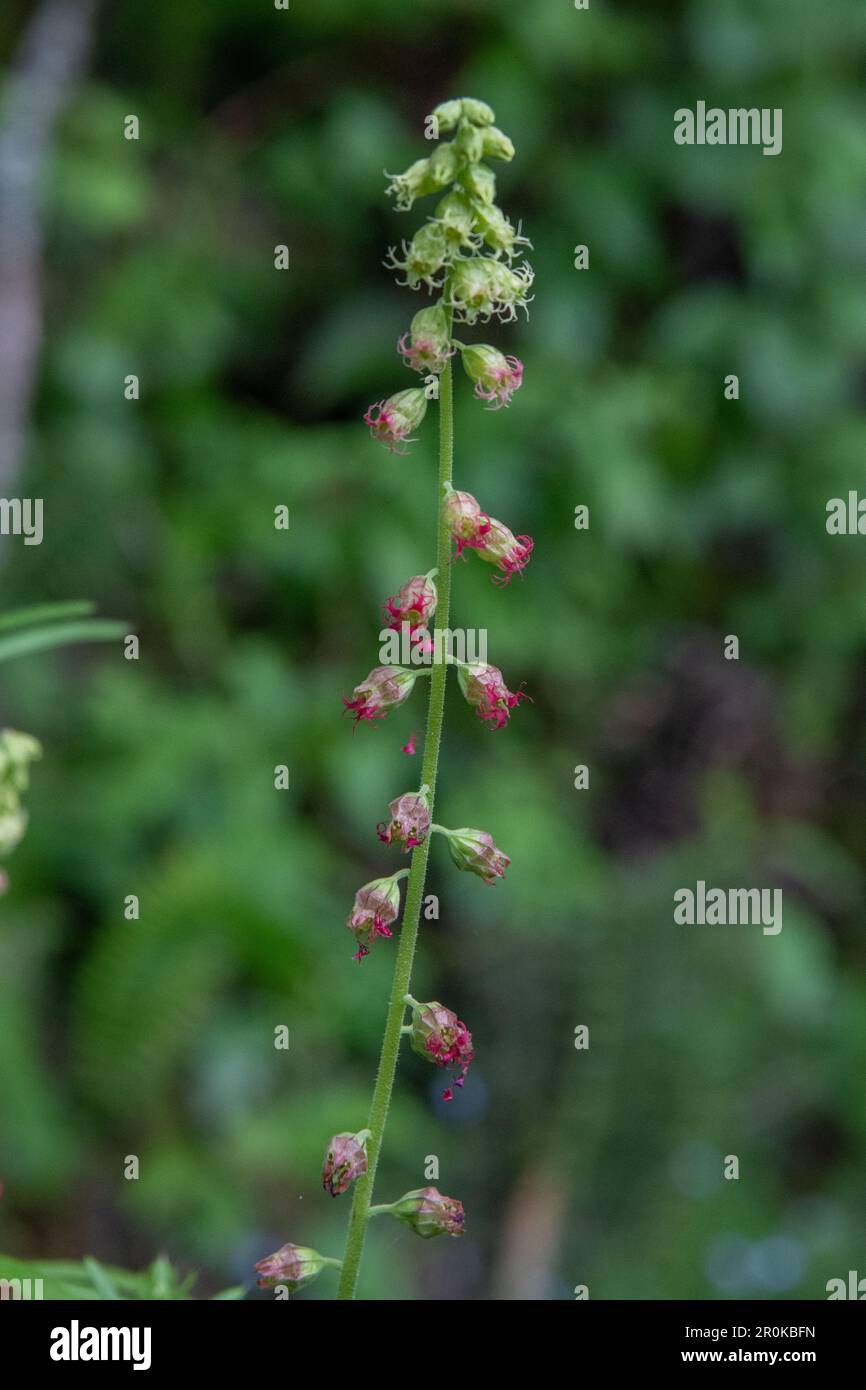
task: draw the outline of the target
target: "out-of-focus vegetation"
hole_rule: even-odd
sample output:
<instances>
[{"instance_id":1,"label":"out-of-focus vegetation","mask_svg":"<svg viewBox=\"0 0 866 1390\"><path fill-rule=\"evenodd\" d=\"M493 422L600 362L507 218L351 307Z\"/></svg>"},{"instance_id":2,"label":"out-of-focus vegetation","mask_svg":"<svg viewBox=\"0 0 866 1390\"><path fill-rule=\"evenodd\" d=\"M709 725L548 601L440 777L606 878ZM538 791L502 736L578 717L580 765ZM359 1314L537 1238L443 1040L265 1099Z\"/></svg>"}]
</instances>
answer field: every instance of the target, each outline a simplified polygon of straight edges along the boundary
<instances>
[{"instance_id":1,"label":"out-of-focus vegetation","mask_svg":"<svg viewBox=\"0 0 866 1390\"><path fill-rule=\"evenodd\" d=\"M534 698L495 735L450 691L437 820L489 829L513 865L495 889L455 872L439 843L430 858L441 918L424 926L412 992L455 1008L473 1031L477 1059L457 1100L441 1104L441 1076L408 1053L402 1063L377 1190L381 1202L423 1182L426 1155L439 1156L439 1187L466 1203L467 1236L428 1245L381 1222L371 1230L360 1292L373 1298L567 1298L583 1282L595 1298L822 1297L826 1280L862 1266L866 1145L866 950L864 942L866 615L862 537L828 537L824 505L862 480L866 241L863 69L866 11L860 0L669 0L665 5L433 0L264 5L117 0L99 13L94 62L60 129L46 200L46 334L22 494L45 498L44 544L3 543L3 607L86 595L140 636L140 660L76 649L15 662L0 675L1 719L44 745L0 917L0 1247L17 1256L143 1267L162 1249L213 1294L287 1239L340 1255L349 1201L325 1198L318 1177L328 1136L364 1125L394 952L384 941L358 969L344 922L356 886L395 865L374 826L421 765L399 749L423 723L423 698L353 737L340 700L377 660L380 602L433 562L435 415L407 458L392 458L369 439L358 417L368 402L415 383L394 350L421 298L396 288L380 262L409 224L386 205L383 175L422 154L423 115L442 99L468 91L491 102L518 155L499 175L503 201L534 242L535 298L528 325L468 333L525 359L525 384L509 410L487 415L458 379L456 482L537 545L525 579L500 592L477 562L456 572L453 622L488 629L490 659ZM674 145L673 111L696 102L784 109L784 152ZM701 878L716 886L783 886L784 928L673 926L673 892ZM27 7L11 3L0 21L7 56ZM290 792L274 791L275 765L290 766ZM725 635L739 636L740 661L722 659ZM275 245L290 246L291 270L274 270ZM723 399L726 374L740 376L740 401ZM740 1181L723 1180L727 1154L740 1156ZM590 790L573 789L575 765L590 766ZM141 119L137 143L121 136L128 113ZM273 528L277 505L290 506L290 531ZM576 505L590 506L590 529L574 530ZM127 375L140 377L141 400L124 399ZM140 1180L124 1180L126 1156L140 1157ZM278 1025L290 1027L290 1051L273 1048ZM589 270L572 266L579 243L590 248ZM334 1295L326 1277L307 1296Z\"/></svg>"}]
</instances>

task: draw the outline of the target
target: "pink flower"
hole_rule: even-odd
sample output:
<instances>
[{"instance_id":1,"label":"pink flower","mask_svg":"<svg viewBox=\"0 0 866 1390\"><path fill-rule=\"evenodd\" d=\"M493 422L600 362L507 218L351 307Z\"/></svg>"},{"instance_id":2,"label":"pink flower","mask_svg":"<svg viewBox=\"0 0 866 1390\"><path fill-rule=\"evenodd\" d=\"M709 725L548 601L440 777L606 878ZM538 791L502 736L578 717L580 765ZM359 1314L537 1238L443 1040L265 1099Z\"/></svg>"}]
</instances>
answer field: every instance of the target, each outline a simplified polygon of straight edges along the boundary
<instances>
[{"instance_id":1,"label":"pink flower","mask_svg":"<svg viewBox=\"0 0 866 1390\"><path fill-rule=\"evenodd\" d=\"M391 938L390 924L396 921L400 908L399 878L396 874L389 877L376 879L362 886L356 893L353 908L345 923L353 933L359 948L353 958L360 963L369 952L370 946L379 937Z\"/></svg>"},{"instance_id":2,"label":"pink flower","mask_svg":"<svg viewBox=\"0 0 866 1390\"><path fill-rule=\"evenodd\" d=\"M422 788L421 792L404 794L392 801L389 806L391 820L387 823L381 823L376 829L380 839L387 844L396 844L407 852L423 843L428 834L431 820L426 789Z\"/></svg>"},{"instance_id":3,"label":"pink flower","mask_svg":"<svg viewBox=\"0 0 866 1390\"><path fill-rule=\"evenodd\" d=\"M452 858L458 869L469 871L481 877L486 884L493 885L497 878L504 878L505 871L511 861L507 855L497 849L492 837L488 832L470 828L447 830L442 828L448 839L448 845Z\"/></svg>"},{"instance_id":4,"label":"pink flower","mask_svg":"<svg viewBox=\"0 0 866 1390\"><path fill-rule=\"evenodd\" d=\"M498 409L509 405L514 392L521 386L524 368L522 362L514 356L505 356L496 348L486 345L470 345L462 349L463 366L469 376L475 383L475 396L489 402L491 409Z\"/></svg>"},{"instance_id":5,"label":"pink flower","mask_svg":"<svg viewBox=\"0 0 866 1390\"><path fill-rule=\"evenodd\" d=\"M418 732L412 732L406 745L401 746L401 750L404 754L411 755L415 755L417 751L415 745L415 741L418 736Z\"/></svg>"},{"instance_id":6,"label":"pink flower","mask_svg":"<svg viewBox=\"0 0 866 1390\"><path fill-rule=\"evenodd\" d=\"M427 402L424 390L420 388L413 388L398 393L369 407L363 418L370 429L371 436L386 444L391 452L407 452L399 446L411 441L412 431L421 423L426 412Z\"/></svg>"},{"instance_id":7,"label":"pink flower","mask_svg":"<svg viewBox=\"0 0 866 1390\"><path fill-rule=\"evenodd\" d=\"M417 673L400 666L380 666L373 669L364 680L354 689L352 699L343 698L345 711L352 714L356 727L361 722L384 718L388 711L404 702L410 695L417 677Z\"/></svg>"},{"instance_id":8,"label":"pink flower","mask_svg":"<svg viewBox=\"0 0 866 1390\"><path fill-rule=\"evenodd\" d=\"M440 1067L447 1067L458 1072L454 1084L462 1088L469 1066L473 1059L472 1037L465 1024L459 1020L456 1014L436 1001L420 1004L412 1000L413 1017L410 1044L414 1052ZM443 1093L443 1099L449 1101L453 1099L453 1093L450 1088Z\"/></svg>"},{"instance_id":9,"label":"pink flower","mask_svg":"<svg viewBox=\"0 0 866 1390\"><path fill-rule=\"evenodd\" d=\"M366 1144L370 1134L369 1129L358 1133L342 1132L332 1137L327 1147L322 1174L324 1190L332 1196L337 1196L347 1191L352 1182L367 1171Z\"/></svg>"},{"instance_id":10,"label":"pink flower","mask_svg":"<svg viewBox=\"0 0 866 1390\"><path fill-rule=\"evenodd\" d=\"M483 549L491 525L489 516L482 512L479 504L472 494L463 491L451 490L447 495L443 503L443 516L457 547L457 556L460 557L466 548Z\"/></svg>"},{"instance_id":11,"label":"pink flower","mask_svg":"<svg viewBox=\"0 0 866 1390\"><path fill-rule=\"evenodd\" d=\"M498 730L507 724L511 710L517 707L521 699L529 699L522 690L512 694L506 687L499 669L486 663L473 663L458 665L458 680L467 702L475 707L479 718Z\"/></svg>"},{"instance_id":12,"label":"pink flower","mask_svg":"<svg viewBox=\"0 0 866 1390\"><path fill-rule=\"evenodd\" d=\"M409 333L399 339L397 346L407 366L422 374L440 374L456 349L451 344L448 317L440 304L420 310L413 316Z\"/></svg>"},{"instance_id":13,"label":"pink flower","mask_svg":"<svg viewBox=\"0 0 866 1390\"><path fill-rule=\"evenodd\" d=\"M478 547L479 557L486 562L495 564L501 572L501 576L494 576L494 581L505 586L515 573L522 573L529 562L534 545L533 539L527 535L515 536L505 525L494 518L490 518L489 528L484 537L484 543Z\"/></svg>"},{"instance_id":14,"label":"pink flower","mask_svg":"<svg viewBox=\"0 0 866 1390\"><path fill-rule=\"evenodd\" d=\"M390 596L383 607L389 629L399 631L404 623L408 624L410 632L414 634L418 629L424 628L435 612L438 599L437 588L430 575L419 575L411 578L403 584L396 595Z\"/></svg>"},{"instance_id":15,"label":"pink flower","mask_svg":"<svg viewBox=\"0 0 866 1390\"><path fill-rule=\"evenodd\" d=\"M334 1264L338 1262L324 1258L316 1250L287 1243L276 1252L256 1263L255 1268L258 1274L257 1284L261 1288L285 1285L291 1293L313 1281L319 1274L326 1264Z\"/></svg>"}]
</instances>

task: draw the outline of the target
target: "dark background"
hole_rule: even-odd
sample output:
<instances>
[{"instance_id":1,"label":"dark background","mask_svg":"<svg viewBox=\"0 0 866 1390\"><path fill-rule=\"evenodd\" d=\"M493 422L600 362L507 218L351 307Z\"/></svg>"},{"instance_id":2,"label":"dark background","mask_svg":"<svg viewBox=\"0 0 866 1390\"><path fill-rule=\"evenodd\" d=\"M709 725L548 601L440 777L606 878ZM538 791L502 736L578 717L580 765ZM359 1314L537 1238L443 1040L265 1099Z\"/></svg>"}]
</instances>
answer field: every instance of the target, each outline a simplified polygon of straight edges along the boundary
<instances>
[{"instance_id":1,"label":"dark background","mask_svg":"<svg viewBox=\"0 0 866 1390\"><path fill-rule=\"evenodd\" d=\"M288 1239L340 1255L349 1201L324 1196L318 1175L327 1136L365 1124L395 949L381 942L359 971L343 922L358 884L397 865L374 835L387 803L417 776L399 747L423 722L423 697L353 737L340 700L377 660L380 602L433 561L435 412L405 459L371 442L359 418L368 402L413 384L393 346L424 298L396 288L381 260L433 207L394 214L382 178L425 152L422 117L442 98L470 93L491 103L518 153L499 173L501 203L532 239L536 294L528 324L467 332L525 360L525 384L508 411L486 414L457 379L455 479L537 547L525 578L500 593L477 561L456 571L453 622L488 629L491 660L533 696L501 734L488 733L451 688L436 819L487 828L514 862L495 889L455 872L436 843L429 882L442 916L423 926L412 991L452 1006L474 1031L477 1060L457 1101L441 1104L442 1076L410 1055L401 1064L376 1193L381 1202L423 1183L425 1155L439 1156L441 1189L466 1203L466 1238L426 1244L384 1220L371 1229L360 1289L365 1298L568 1299L584 1283L593 1298L823 1297L827 1279L863 1272L866 1027L863 920L866 615L862 538L827 536L824 506L863 479L866 230L863 71L866 11L860 0L674 0L657 4L419 0L295 0L287 13L262 0L117 0L94 11L88 68L66 91L44 151L40 232L32 231L42 326L23 448L6 458L5 494L45 498L43 546L2 541L2 605L86 597L141 637L138 664L100 647L29 658L2 668L0 718L43 742L0 919L0 1248L25 1259L95 1257L137 1269L162 1250L210 1294ZM784 152L674 145L673 111L697 103L784 108ZM784 928L673 926L673 892L701 878L714 886L783 887ZM34 7L5 4L0 43L10 58ZM273 790L278 763L291 767L291 792ZM291 507L291 531L273 530L276 505ZM141 921L123 919L128 893L141 896ZM726 374L740 375L741 400L723 399ZM122 1179L127 1154L141 1157L140 1181ZM739 1155L740 1181L722 1179L726 1154ZM141 400L124 400L126 374L140 375ZM0 353L18 361L21 340L9 329ZM291 270L273 269L276 244L290 246ZM722 659L725 635L739 636L740 661ZM577 763L590 765L590 790L572 788ZM288 1054L271 1045L278 1024L292 1030ZM590 270L572 268L577 243L590 246ZM128 113L141 121L138 143L121 138ZM574 1051L576 1025L589 1025L590 1051ZM590 530L572 525L578 503L590 506ZM329 1273L308 1296L333 1297Z\"/></svg>"}]
</instances>

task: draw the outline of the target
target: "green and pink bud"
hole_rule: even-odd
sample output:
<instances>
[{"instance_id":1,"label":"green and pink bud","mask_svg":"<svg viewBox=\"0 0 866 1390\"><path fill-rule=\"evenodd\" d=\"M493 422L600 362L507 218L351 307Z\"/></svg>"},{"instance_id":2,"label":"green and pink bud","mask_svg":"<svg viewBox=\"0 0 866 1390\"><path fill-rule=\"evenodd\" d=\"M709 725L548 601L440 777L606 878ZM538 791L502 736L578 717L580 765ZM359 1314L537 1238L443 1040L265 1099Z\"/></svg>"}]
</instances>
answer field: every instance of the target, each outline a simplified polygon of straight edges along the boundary
<instances>
[{"instance_id":1,"label":"green and pink bud","mask_svg":"<svg viewBox=\"0 0 866 1390\"><path fill-rule=\"evenodd\" d=\"M410 388L371 405L363 417L370 430L371 437L386 444L391 452L405 453L404 445L411 440L412 433L421 423L426 413L427 399L423 388Z\"/></svg>"},{"instance_id":2,"label":"green and pink bud","mask_svg":"<svg viewBox=\"0 0 866 1390\"><path fill-rule=\"evenodd\" d=\"M371 1134L371 1130L366 1129L357 1133L342 1132L332 1137L326 1151L322 1173L323 1189L333 1197L343 1194L356 1179L367 1172L367 1159L366 1146Z\"/></svg>"},{"instance_id":3,"label":"green and pink bud","mask_svg":"<svg viewBox=\"0 0 866 1390\"><path fill-rule=\"evenodd\" d=\"M435 568L426 575L414 576L404 583L395 595L390 596L383 607L389 629L400 631L404 623L408 625L410 633L414 633L419 629L425 628L435 613L438 600L438 592L432 576L436 573Z\"/></svg>"},{"instance_id":4,"label":"green and pink bud","mask_svg":"<svg viewBox=\"0 0 866 1390\"><path fill-rule=\"evenodd\" d=\"M395 1203L371 1208L370 1215L390 1214L407 1224L415 1233L424 1238L430 1238L440 1235L461 1236L464 1232L464 1211L461 1201L442 1195L434 1186L409 1191Z\"/></svg>"},{"instance_id":5,"label":"green and pink bud","mask_svg":"<svg viewBox=\"0 0 866 1390\"><path fill-rule=\"evenodd\" d=\"M486 537L490 529L490 518L481 510L480 505L473 495L464 491L448 489L442 504L443 518L457 547L456 555L460 558L465 548L480 549L484 547Z\"/></svg>"},{"instance_id":6,"label":"green and pink bud","mask_svg":"<svg viewBox=\"0 0 866 1390\"><path fill-rule=\"evenodd\" d=\"M458 668L458 680L462 691L468 703L475 708L479 718L498 730L507 724L512 710L518 706L521 699L530 698L521 690L512 693L506 687L500 669L486 663L459 663Z\"/></svg>"},{"instance_id":7,"label":"green and pink bud","mask_svg":"<svg viewBox=\"0 0 866 1390\"><path fill-rule=\"evenodd\" d=\"M407 995L405 1001L413 1010L412 1022L409 1026L410 1046L415 1053L439 1067L444 1067L455 1072L454 1084L460 1088L464 1085L466 1073L473 1059L472 1036L466 1026L453 1011L446 1008L438 1001L420 1003ZM450 1087L443 1094L443 1099L450 1102L453 1098L453 1092Z\"/></svg>"},{"instance_id":8,"label":"green and pink bud","mask_svg":"<svg viewBox=\"0 0 866 1390\"><path fill-rule=\"evenodd\" d=\"M356 726L363 721L371 722L385 717L390 710L404 703L411 693L418 675L425 673L398 666L378 666L354 689L351 700L343 697L345 712L350 713Z\"/></svg>"},{"instance_id":9,"label":"green and pink bud","mask_svg":"<svg viewBox=\"0 0 866 1390\"><path fill-rule=\"evenodd\" d=\"M258 1275L257 1282L259 1288L285 1286L291 1294L315 1280L326 1266L340 1267L342 1262L322 1255L310 1248L287 1243L273 1254L257 1262L254 1267Z\"/></svg>"},{"instance_id":10,"label":"green and pink bud","mask_svg":"<svg viewBox=\"0 0 866 1390\"><path fill-rule=\"evenodd\" d=\"M486 562L496 565L501 573L494 577L494 582L504 585L508 584L515 573L521 574L529 563L534 545L533 539L527 535L515 536L505 525L494 518L490 518L489 528L484 537L484 544L478 547L479 557Z\"/></svg>"},{"instance_id":11,"label":"green and pink bud","mask_svg":"<svg viewBox=\"0 0 866 1390\"><path fill-rule=\"evenodd\" d=\"M387 844L393 844L408 852L422 844L427 838L430 829L431 819L427 787L422 787L419 792L406 793L394 799L389 805L389 821L378 824L377 831L380 840Z\"/></svg>"},{"instance_id":12,"label":"green and pink bud","mask_svg":"<svg viewBox=\"0 0 866 1390\"><path fill-rule=\"evenodd\" d=\"M494 347L484 344L461 347L462 363L467 374L474 383L476 397L489 403L489 409L499 409L510 404L514 392L521 387L524 369L522 362L514 356L506 356Z\"/></svg>"},{"instance_id":13,"label":"green and pink bud","mask_svg":"<svg viewBox=\"0 0 866 1390\"><path fill-rule=\"evenodd\" d=\"M378 937L388 938L392 936L391 926L399 916L400 908L399 880L407 875L408 870L401 870L392 876L375 879L364 885L357 891L352 909L345 923L354 936L358 949L353 958L360 964Z\"/></svg>"},{"instance_id":14,"label":"green and pink bud","mask_svg":"<svg viewBox=\"0 0 866 1390\"><path fill-rule=\"evenodd\" d=\"M486 884L493 885L497 878L502 878L511 861L509 857L497 848L489 832L471 828L451 830L436 825L436 831L446 836L452 859L458 869L471 872L482 878Z\"/></svg>"},{"instance_id":15,"label":"green and pink bud","mask_svg":"<svg viewBox=\"0 0 866 1390\"><path fill-rule=\"evenodd\" d=\"M440 374L455 350L451 342L448 318L443 307L439 304L418 311L412 319L409 333L402 336L398 341L398 350L403 357L406 365L422 374Z\"/></svg>"}]
</instances>

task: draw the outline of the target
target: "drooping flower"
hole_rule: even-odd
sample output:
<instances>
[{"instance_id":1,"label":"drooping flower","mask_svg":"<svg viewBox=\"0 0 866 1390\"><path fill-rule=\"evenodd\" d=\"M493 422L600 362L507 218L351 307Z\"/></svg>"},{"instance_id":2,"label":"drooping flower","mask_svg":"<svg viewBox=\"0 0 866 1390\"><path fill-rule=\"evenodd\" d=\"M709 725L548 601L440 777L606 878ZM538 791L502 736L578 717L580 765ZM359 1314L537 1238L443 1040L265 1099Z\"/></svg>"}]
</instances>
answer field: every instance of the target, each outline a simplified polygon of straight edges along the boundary
<instances>
[{"instance_id":1,"label":"drooping flower","mask_svg":"<svg viewBox=\"0 0 866 1390\"><path fill-rule=\"evenodd\" d=\"M464 1211L461 1201L442 1195L435 1187L426 1187L408 1192L400 1199L386 1208L390 1213L411 1227L413 1231L423 1238L430 1238L443 1234L460 1237L464 1232Z\"/></svg>"},{"instance_id":2,"label":"drooping flower","mask_svg":"<svg viewBox=\"0 0 866 1390\"><path fill-rule=\"evenodd\" d=\"M531 247L531 242L516 229L502 210L494 203L489 204L474 202L473 209L472 233L479 237L498 253L503 253L509 260L524 247Z\"/></svg>"},{"instance_id":3,"label":"drooping flower","mask_svg":"<svg viewBox=\"0 0 866 1390\"><path fill-rule=\"evenodd\" d=\"M494 202L496 194L496 178L492 170L484 164L476 164L468 166L462 173L460 181L463 188L474 201L491 206Z\"/></svg>"},{"instance_id":4,"label":"drooping flower","mask_svg":"<svg viewBox=\"0 0 866 1390\"><path fill-rule=\"evenodd\" d=\"M378 838L387 844L395 844L407 852L423 843L428 836L431 821L427 788L422 788L418 793L406 793L394 799L389 805L390 820L386 823L382 822L377 828Z\"/></svg>"},{"instance_id":5,"label":"drooping flower","mask_svg":"<svg viewBox=\"0 0 866 1390\"><path fill-rule=\"evenodd\" d=\"M363 1130L357 1133L342 1132L332 1137L327 1147L322 1171L323 1189L333 1197L346 1192L353 1181L367 1172L367 1160L366 1145L370 1135L370 1130Z\"/></svg>"},{"instance_id":6,"label":"drooping flower","mask_svg":"<svg viewBox=\"0 0 866 1390\"><path fill-rule=\"evenodd\" d=\"M456 321L474 324L480 317L485 323L495 315L503 321L515 320L517 306L525 307L531 301L528 292L533 280L533 272L525 261L515 270L502 261L486 257L458 258L454 263L448 279L448 302Z\"/></svg>"},{"instance_id":7,"label":"drooping flower","mask_svg":"<svg viewBox=\"0 0 866 1390\"><path fill-rule=\"evenodd\" d=\"M480 505L471 493L451 489L446 495L442 504L444 519L457 546L457 557L461 556L465 548L481 549L485 543L485 538L490 529L490 519L481 509Z\"/></svg>"},{"instance_id":8,"label":"drooping flower","mask_svg":"<svg viewBox=\"0 0 866 1390\"><path fill-rule=\"evenodd\" d=\"M411 209L415 198L431 193L439 186L431 172L429 159L423 158L416 161L403 173L397 175L385 174L390 181L385 193L395 195L395 205L398 210L407 211Z\"/></svg>"},{"instance_id":9,"label":"drooping flower","mask_svg":"<svg viewBox=\"0 0 866 1390\"><path fill-rule=\"evenodd\" d=\"M397 282L415 290L422 282L430 291L441 286L443 272L451 252L451 246L444 230L437 221L429 221L416 232L411 241L402 243L403 260L397 259L396 248L390 248L385 264L388 269L403 271L405 278Z\"/></svg>"},{"instance_id":10,"label":"drooping flower","mask_svg":"<svg viewBox=\"0 0 866 1390\"><path fill-rule=\"evenodd\" d=\"M273 1254L257 1262L254 1267L258 1274L257 1285L261 1288L284 1286L292 1293L316 1279L326 1265L338 1265L339 1261L327 1258L310 1248L287 1243Z\"/></svg>"},{"instance_id":11,"label":"drooping flower","mask_svg":"<svg viewBox=\"0 0 866 1390\"><path fill-rule=\"evenodd\" d=\"M475 708L479 718L497 730L507 724L511 711L518 706L521 699L529 699L522 690L512 693L506 687L500 670L492 665L480 663L458 664L458 680L467 702Z\"/></svg>"},{"instance_id":12,"label":"drooping flower","mask_svg":"<svg viewBox=\"0 0 866 1390\"><path fill-rule=\"evenodd\" d=\"M358 949L353 958L360 963L369 952L371 944L379 937L391 938L390 924L396 921L400 910L399 879L402 873L388 877L375 879L364 885L356 892L353 908L347 918L346 925L352 932L358 944Z\"/></svg>"},{"instance_id":13,"label":"drooping flower","mask_svg":"<svg viewBox=\"0 0 866 1390\"><path fill-rule=\"evenodd\" d=\"M440 374L455 350L451 343L447 316L441 303L421 310L412 317L409 334L404 334L398 341L398 349L408 367L422 374Z\"/></svg>"},{"instance_id":14,"label":"drooping flower","mask_svg":"<svg viewBox=\"0 0 866 1390\"><path fill-rule=\"evenodd\" d=\"M488 832L472 828L464 828L453 830L437 827L447 836L449 850L453 860L458 869L469 871L481 877L486 884L493 885L497 878L503 878L511 859L496 847L492 837Z\"/></svg>"},{"instance_id":15,"label":"drooping flower","mask_svg":"<svg viewBox=\"0 0 866 1390\"><path fill-rule=\"evenodd\" d=\"M515 356L505 356L497 348L487 345L473 345L465 346L461 351L462 363L467 374L475 384L475 396L489 403L489 408L496 409L508 406L514 393L522 385L523 365Z\"/></svg>"},{"instance_id":16,"label":"drooping flower","mask_svg":"<svg viewBox=\"0 0 866 1390\"><path fill-rule=\"evenodd\" d=\"M529 563L534 545L533 539L527 535L516 537L505 525L494 518L489 518L489 527L478 550L480 558L486 562L495 564L501 573L493 581L506 586L515 573L521 573Z\"/></svg>"},{"instance_id":17,"label":"drooping flower","mask_svg":"<svg viewBox=\"0 0 866 1390\"><path fill-rule=\"evenodd\" d=\"M370 430L371 437L385 443L391 452L407 452L401 446L411 441L412 431L418 427L426 414L427 399L423 388L410 388L371 405L363 417Z\"/></svg>"},{"instance_id":18,"label":"drooping flower","mask_svg":"<svg viewBox=\"0 0 866 1390\"><path fill-rule=\"evenodd\" d=\"M435 613L438 597L437 588L431 574L414 576L403 584L396 594L389 597L384 607L388 628L399 632L405 622L408 626L411 635L425 627Z\"/></svg>"},{"instance_id":19,"label":"drooping flower","mask_svg":"<svg viewBox=\"0 0 866 1390\"><path fill-rule=\"evenodd\" d=\"M468 1069L473 1059L473 1050L471 1033L455 1013L436 1001L421 1004L411 999L410 1004L413 1011L410 1039L411 1050L440 1067L446 1067L456 1072L454 1084L459 1087L463 1086ZM450 1087L443 1094L443 1099L449 1101L453 1099L453 1093Z\"/></svg>"},{"instance_id":20,"label":"drooping flower","mask_svg":"<svg viewBox=\"0 0 866 1390\"><path fill-rule=\"evenodd\" d=\"M389 710L402 704L410 695L419 673L402 666L378 666L355 688L351 699L342 697L346 712L351 713L356 726L361 722L384 718Z\"/></svg>"}]
</instances>

